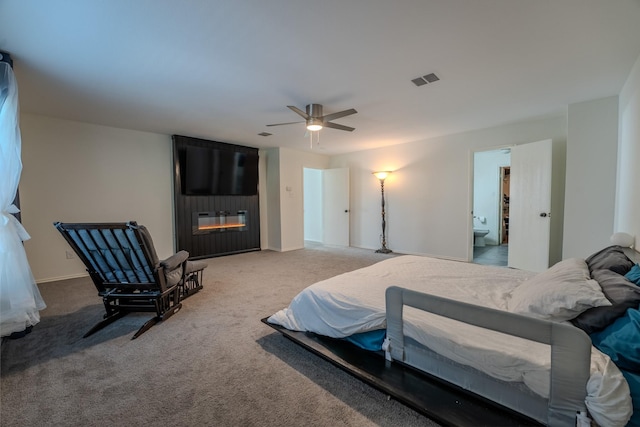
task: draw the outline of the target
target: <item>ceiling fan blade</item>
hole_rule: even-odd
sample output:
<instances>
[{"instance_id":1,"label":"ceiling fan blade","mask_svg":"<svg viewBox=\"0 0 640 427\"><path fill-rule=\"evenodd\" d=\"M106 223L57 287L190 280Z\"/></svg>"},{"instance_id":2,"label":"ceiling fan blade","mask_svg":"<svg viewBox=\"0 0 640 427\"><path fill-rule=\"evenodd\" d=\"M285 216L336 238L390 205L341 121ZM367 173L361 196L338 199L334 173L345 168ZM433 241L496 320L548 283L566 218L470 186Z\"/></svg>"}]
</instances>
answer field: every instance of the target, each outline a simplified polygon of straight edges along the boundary
<instances>
[{"instance_id":1,"label":"ceiling fan blade","mask_svg":"<svg viewBox=\"0 0 640 427\"><path fill-rule=\"evenodd\" d=\"M268 124L265 126L275 126L288 125L293 124L306 123L302 121L298 121L296 122L279 123L275 124Z\"/></svg>"},{"instance_id":2,"label":"ceiling fan blade","mask_svg":"<svg viewBox=\"0 0 640 427\"><path fill-rule=\"evenodd\" d=\"M286 106L290 109L295 112L302 117L306 119L309 119L309 115L305 112L294 106Z\"/></svg>"},{"instance_id":3,"label":"ceiling fan blade","mask_svg":"<svg viewBox=\"0 0 640 427\"><path fill-rule=\"evenodd\" d=\"M342 125L329 122L324 122L323 125L325 127L330 128L347 131L351 132L351 131L355 130L355 128Z\"/></svg>"},{"instance_id":4,"label":"ceiling fan blade","mask_svg":"<svg viewBox=\"0 0 640 427\"><path fill-rule=\"evenodd\" d=\"M338 118L344 117L350 115L355 114L358 112L354 109L349 109L343 111L330 114L323 116L323 120L325 121L329 121L334 120Z\"/></svg>"}]
</instances>

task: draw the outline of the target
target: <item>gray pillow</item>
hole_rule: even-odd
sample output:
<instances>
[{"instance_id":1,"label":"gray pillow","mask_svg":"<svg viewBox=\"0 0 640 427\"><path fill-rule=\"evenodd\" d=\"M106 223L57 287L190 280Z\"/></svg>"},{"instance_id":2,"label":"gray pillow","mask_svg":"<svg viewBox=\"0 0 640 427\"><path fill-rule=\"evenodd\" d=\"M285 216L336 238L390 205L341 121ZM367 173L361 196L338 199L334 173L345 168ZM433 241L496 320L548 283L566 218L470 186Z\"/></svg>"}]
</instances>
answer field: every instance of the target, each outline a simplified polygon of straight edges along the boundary
<instances>
[{"instance_id":1,"label":"gray pillow","mask_svg":"<svg viewBox=\"0 0 640 427\"><path fill-rule=\"evenodd\" d=\"M625 313L628 308L637 308L640 304L640 287L631 282L621 275L613 271L606 269L601 269L592 271L592 278L600 284L603 292L612 304L611 306L602 306L590 308L582 313L570 321L576 326L589 334L603 329Z\"/></svg>"},{"instance_id":2,"label":"gray pillow","mask_svg":"<svg viewBox=\"0 0 640 427\"><path fill-rule=\"evenodd\" d=\"M624 275L633 267L634 263L625 254L621 246L610 246L595 253L585 260L591 273L596 270L607 269L615 272L619 274Z\"/></svg>"}]
</instances>

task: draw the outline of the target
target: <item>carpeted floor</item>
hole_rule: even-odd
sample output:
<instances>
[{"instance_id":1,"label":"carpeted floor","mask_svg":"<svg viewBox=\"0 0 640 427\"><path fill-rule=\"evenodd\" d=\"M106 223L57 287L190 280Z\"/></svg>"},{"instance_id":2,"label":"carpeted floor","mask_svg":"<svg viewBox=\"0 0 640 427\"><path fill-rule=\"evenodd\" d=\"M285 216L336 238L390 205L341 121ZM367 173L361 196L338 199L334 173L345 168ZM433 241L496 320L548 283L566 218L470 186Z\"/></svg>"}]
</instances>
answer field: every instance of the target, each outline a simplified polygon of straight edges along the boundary
<instances>
[{"instance_id":1,"label":"carpeted floor","mask_svg":"<svg viewBox=\"0 0 640 427\"><path fill-rule=\"evenodd\" d=\"M40 288L48 308L41 313L41 322L23 339L2 341L0 381L0 425L5 426L403 426L432 426L436 424L307 351L260 322L263 318L286 306L297 293L311 283L382 260L390 256L352 248L331 248L316 245L306 249L282 253L263 251L209 259L202 291L184 301L182 310L166 321L153 327L136 340L129 339L152 313L131 314L86 339L81 336L101 319L104 308L89 277L42 284Z\"/></svg>"}]
</instances>

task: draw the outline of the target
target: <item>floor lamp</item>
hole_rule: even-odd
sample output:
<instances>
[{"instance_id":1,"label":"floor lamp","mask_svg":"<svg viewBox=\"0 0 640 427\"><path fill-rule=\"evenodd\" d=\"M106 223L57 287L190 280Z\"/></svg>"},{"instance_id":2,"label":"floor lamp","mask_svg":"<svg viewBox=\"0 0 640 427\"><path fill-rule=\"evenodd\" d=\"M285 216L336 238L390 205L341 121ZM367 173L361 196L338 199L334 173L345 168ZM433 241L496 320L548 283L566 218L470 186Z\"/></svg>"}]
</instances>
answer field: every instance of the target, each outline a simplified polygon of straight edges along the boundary
<instances>
[{"instance_id":1,"label":"floor lamp","mask_svg":"<svg viewBox=\"0 0 640 427\"><path fill-rule=\"evenodd\" d=\"M382 227L382 247L374 252L379 253L383 253L385 254L393 252L386 247L386 235L385 230L386 226L385 209L384 186L384 182L385 180L391 172L389 171L381 171L372 173L380 180L381 190L381 205Z\"/></svg>"}]
</instances>

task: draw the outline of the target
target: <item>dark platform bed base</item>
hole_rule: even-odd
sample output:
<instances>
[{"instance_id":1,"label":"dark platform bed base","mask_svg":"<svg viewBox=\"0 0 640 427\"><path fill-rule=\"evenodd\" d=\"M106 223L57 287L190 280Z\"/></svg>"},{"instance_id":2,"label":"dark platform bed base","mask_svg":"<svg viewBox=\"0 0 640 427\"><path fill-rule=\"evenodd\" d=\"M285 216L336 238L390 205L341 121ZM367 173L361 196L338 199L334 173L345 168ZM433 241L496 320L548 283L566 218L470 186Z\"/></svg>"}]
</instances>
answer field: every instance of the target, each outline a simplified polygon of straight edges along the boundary
<instances>
[{"instance_id":1,"label":"dark platform bed base","mask_svg":"<svg viewBox=\"0 0 640 427\"><path fill-rule=\"evenodd\" d=\"M429 418L443 425L454 426L540 426L540 423L471 393L396 361L390 363L385 360L384 352L373 352L361 349L347 341L325 337L313 333L292 331L270 323L264 317L263 322L297 344L328 361L343 370Z\"/></svg>"}]
</instances>

